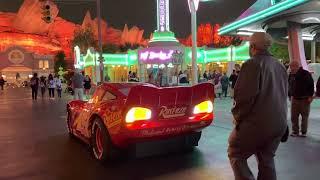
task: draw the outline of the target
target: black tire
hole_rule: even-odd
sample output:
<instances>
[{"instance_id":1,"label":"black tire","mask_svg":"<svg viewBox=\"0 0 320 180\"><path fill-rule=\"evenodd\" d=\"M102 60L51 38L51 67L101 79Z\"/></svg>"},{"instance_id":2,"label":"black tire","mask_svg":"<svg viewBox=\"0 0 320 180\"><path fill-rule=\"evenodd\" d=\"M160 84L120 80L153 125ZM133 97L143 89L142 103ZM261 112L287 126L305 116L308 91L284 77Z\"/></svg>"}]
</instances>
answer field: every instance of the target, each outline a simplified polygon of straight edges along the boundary
<instances>
[{"instance_id":1,"label":"black tire","mask_svg":"<svg viewBox=\"0 0 320 180\"><path fill-rule=\"evenodd\" d=\"M111 141L110 136L103 122L98 118L96 119L95 119L92 125L92 128L91 133L92 131L91 140L91 145L93 154L95 158L99 161L104 162L107 160L114 160L117 156L118 152L117 151L113 145ZM97 135L98 136L101 138L100 141L100 146L97 139ZM98 135L97 134L99 130L100 132L100 136Z\"/></svg>"}]
</instances>

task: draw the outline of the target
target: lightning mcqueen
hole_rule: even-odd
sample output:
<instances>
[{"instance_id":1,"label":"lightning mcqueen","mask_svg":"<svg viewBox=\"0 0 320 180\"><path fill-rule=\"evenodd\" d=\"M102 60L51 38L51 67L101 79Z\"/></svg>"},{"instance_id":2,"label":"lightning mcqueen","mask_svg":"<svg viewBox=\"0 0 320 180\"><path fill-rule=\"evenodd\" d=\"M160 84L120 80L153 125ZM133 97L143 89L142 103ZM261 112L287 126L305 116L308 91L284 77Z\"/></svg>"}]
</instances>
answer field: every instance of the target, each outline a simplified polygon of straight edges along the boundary
<instances>
[{"instance_id":1,"label":"lightning mcqueen","mask_svg":"<svg viewBox=\"0 0 320 180\"><path fill-rule=\"evenodd\" d=\"M197 146L201 136L201 131L212 123L213 119L213 113L214 89L213 85L209 83L205 83L190 87L159 88L152 85L140 83L106 83L97 87L90 101L72 101L67 104L67 122L69 134L82 140L92 147L93 154L97 160L103 161L114 157L119 151L134 148L135 152L140 151L144 151L149 148L155 151L167 147L171 148L176 146L182 149Z\"/></svg>"}]
</instances>

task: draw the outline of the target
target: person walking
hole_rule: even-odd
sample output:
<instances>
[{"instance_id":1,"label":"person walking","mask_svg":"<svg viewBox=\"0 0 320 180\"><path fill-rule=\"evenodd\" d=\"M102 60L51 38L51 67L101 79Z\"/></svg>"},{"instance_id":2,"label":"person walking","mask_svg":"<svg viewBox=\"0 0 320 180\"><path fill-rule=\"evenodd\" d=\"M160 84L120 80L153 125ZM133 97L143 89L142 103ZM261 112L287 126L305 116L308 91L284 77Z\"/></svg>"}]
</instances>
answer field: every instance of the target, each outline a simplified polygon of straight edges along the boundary
<instances>
[{"instance_id":1,"label":"person walking","mask_svg":"<svg viewBox=\"0 0 320 180\"><path fill-rule=\"evenodd\" d=\"M37 73L34 73L34 74L30 81L30 85L32 90L32 98L33 100L37 100L37 97L39 85L39 79Z\"/></svg>"},{"instance_id":2,"label":"person walking","mask_svg":"<svg viewBox=\"0 0 320 180\"><path fill-rule=\"evenodd\" d=\"M215 80L212 80L214 85L215 89L216 96L220 98L221 100L222 98L222 91L223 93L222 89L221 80L218 81L216 85L215 82Z\"/></svg>"},{"instance_id":3,"label":"person walking","mask_svg":"<svg viewBox=\"0 0 320 180\"><path fill-rule=\"evenodd\" d=\"M73 77L72 78L72 83L74 91L74 100L79 100L83 101L83 97L84 91L83 93L84 85L84 76L80 73L81 72L77 69Z\"/></svg>"},{"instance_id":4,"label":"person walking","mask_svg":"<svg viewBox=\"0 0 320 180\"><path fill-rule=\"evenodd\" d=\"M49 74L48 79L48 87L49 95L50 99L54 99L55 94L54 92L56 87L55 80L56 79L54 79L52 74Z\"/></svg>"},{"instance_id":5,"label":"person walking","mask_svg":"<svg viewBox=\"0 0 320 180\"><path fill-rule=\"evenodd\" d=\"M289 92L291 93L291 114L292 128L292 132L291 136L295 137L299 136L299 131L301 131L301 137L305 137L307 136L308 124L308 120L310 112L310 105L313 99L314 91L314 81L310 73L302 68L298 62L294 61L290 63L290 68L292 76L291 77L290 81L291 83L290 88L291 88ZM299 126L299 118L300 114L302 118L301 121L301 129Z\"/></svg>"},{"instance_id":6,"label":"person walking","mask_svg":"<svg viewBox=\"0 0 320 180\"><path fill-rule=\"evenodd\" d=\"M187 73L189 72L186 70L184 72L180 74L179 72L179 85L188 85L189 84L188 75Z\"/></svg>"},{"instance_id":7,"label":"person walking","mask_svg":"<svg viewBox=\"0 0 320 180\"><path fill-rule=\"evenodd\" d=\"M43 76L41 76L40 79L40 83L41 95L43 99L44 97L47 85L46 78Z\"/></svg>"},{"instance_id":8,"label":"person walking","mask_svg":"<svg viewBox=\"0 0 320 180\"><path fill-rule=\"evenodd\" d=\"M203 79L204 77L205 81L208 81L209 80L208 75L206 70L203 74Z\"/></svg>"},{"instance_id":9,"label":"person walking","mask_svg":"<svg viewBox=\"0 0 320 180\"><path fill-rule=\"evenodd\" d=\"M86 74L84 81L84 87L86 98L89 98L91 86L91 80L89 76L87 75Z\"/></svg>"},{"instance_id":10,"label":"person walking","mask_svg":"<svg viewBox=\"0 0 320 180\"><path fill-rule=\"evenodd\" d=\"M225 72L221 78L220 83L221 81L222 91L222 95L224 95L224 97L227 97L229 85L229 79L226 73Z\"/></svg>"},{"instance_id":11,"label":"person walking","mask_svg":"<svg viewBox=\"0 0 320 180\"><path fill-rule=\"evenodd\" d=\"M56 76L55 81L56 88L57 92L59 98L61 99L62 95L62 81L58 78L60 77Z\"/></svg>"},{"instance_id":12,"label":"person walking","mask_svg":"<svg viewBox=\"0 0 320 180\"><path fill-rule=\"evenodd\" d=\"M229 79L229 80L231 83L231 88L230 95L232 99L234 96L234 90L236 83L236 82L238 78L238 74L235 69L234 71L233 69L233 71Z\"/></svg>"},{"instance_id":13,"label":"person walking","mask_svg":"<svg viewBox=\"0 0 320 180\"><path fill-rule=\"evenodd\" d=\"M6 81L4 80L3 76L0 76L0 84L1 90L4 90L4 86Z\"/></svg>"},{"instance_id":14,"label":"person walking","mask_svg":"<svg viewBox=\"0 0 320 180\"><path fill-rule=\"evenodd\" d=\"M269 34L263 32L253 33L250 39L250 53L251 59L245 62L242 67L239 77L235 86L234 103L232 110L235 126L229 138L228 154L235 178L235 180L255 180L254 176L248 166L247 159L253 155L257 158L259 173L258 171L258 180L277 180L274 158L276 152L281 141L284 141L287 134L287 107L288 77L284 66L268 52L273 40Z\"/></svg>"}]
</instances>

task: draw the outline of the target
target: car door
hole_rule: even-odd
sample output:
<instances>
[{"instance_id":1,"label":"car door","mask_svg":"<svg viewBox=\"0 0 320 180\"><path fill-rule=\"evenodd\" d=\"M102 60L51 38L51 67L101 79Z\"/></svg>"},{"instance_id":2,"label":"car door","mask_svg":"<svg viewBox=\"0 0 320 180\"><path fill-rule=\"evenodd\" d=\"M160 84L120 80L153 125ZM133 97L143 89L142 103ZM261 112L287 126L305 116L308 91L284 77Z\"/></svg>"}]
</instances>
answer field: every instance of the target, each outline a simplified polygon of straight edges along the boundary
<instances>
[{"instance_id":1,"label":"car door","mask_svg":"<svg viewBox=\"0 0 320 180\"><path fill-rule=\"evenodd\" d=\"M98 107L105 92L103 88L99 87L99 89L98 87L93 95L83 107L80 113L76 123L75 122L76 128L76 132L82 136L87 137L91 136L90 135L88 130L88 126L90 118L94 112L97 107Z\"/></svg>"},{"instance_id":2,"label":"car door","mask_svg":"<svg viewBox=\"0 0 320 180\"><path fill-rule=\"evenodd\" d=\"M121 98L119 98L117 94L109 90L107 90L104 95L103 99L102 100L101 108L104 109L104 112L102 116L103 116L104 122L108 130L110 135L117 133L120 129L121 122L123 114L122 110L123 108L122 107Z\"/></svg>"}]
</instances>

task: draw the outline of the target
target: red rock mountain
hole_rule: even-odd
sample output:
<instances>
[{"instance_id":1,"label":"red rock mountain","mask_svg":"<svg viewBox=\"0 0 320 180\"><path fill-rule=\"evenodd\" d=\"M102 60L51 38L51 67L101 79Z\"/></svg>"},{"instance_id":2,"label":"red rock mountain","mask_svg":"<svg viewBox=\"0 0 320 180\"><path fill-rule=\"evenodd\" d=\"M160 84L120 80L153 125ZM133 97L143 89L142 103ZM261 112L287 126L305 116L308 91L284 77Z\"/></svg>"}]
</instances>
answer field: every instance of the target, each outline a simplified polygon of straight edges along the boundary
<instances>
[{"instance_id":1,"label":"red rock mountain","mask_svg":"<svg viewBox=\"0 0 320 180\"><path fill-rule=\"evenodd\" d=\"M51 23L46 23L42 20L41 7L43 4L37 0L25 0L17 13L8 13L0 12L0 51L4 51L8 47L17 45L25 48L31 52L38 54L53 54L60 50L64 51L69 59L72 57L72 49L71 42L74 36L74 32L80 28L84 28L90 25L93 30L96 37L98 37L97 18L93 19L88 11L81 25L70 22L58 16L59 11L56 5L52 2L52 12L54 21ZM102 35L103 43L105 44L109 43L118 45L127 43L144 45L148 42L143 37L143 30L141 30L137 27L133 27L129 30L126 24L123 31L110 27L103 19L102 21Z\"/></svg>"}]
</instances>

